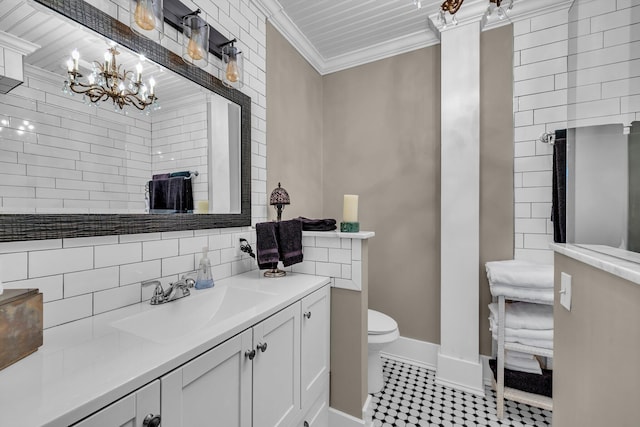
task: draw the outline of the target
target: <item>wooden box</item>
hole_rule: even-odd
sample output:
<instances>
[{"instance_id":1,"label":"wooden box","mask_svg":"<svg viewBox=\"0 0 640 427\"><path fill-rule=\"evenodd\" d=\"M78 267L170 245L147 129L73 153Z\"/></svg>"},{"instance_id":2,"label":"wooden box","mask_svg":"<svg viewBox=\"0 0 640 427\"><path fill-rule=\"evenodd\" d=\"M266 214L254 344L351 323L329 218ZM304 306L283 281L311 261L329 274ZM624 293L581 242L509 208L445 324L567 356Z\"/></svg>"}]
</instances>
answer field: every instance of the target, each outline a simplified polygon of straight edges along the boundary
<instances>
[{"instance_id":1,"label":"wooden box","mask_svg":"<svg viewBox=\"0 0 640 427\"><path fill-rule=\"evenodd\" d=\"M43 296L37 289L6 289L0 296L0 370L36 351L43 344Z\"/></svg>"}]
</instances>

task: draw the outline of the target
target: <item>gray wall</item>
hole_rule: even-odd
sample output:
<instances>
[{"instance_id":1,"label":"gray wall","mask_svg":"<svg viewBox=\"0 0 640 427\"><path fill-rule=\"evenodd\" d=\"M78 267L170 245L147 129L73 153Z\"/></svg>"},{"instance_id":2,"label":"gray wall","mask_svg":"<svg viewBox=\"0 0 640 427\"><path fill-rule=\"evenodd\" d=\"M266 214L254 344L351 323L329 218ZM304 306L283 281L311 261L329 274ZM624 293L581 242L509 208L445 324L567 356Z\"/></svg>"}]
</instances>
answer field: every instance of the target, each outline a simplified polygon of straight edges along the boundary
<instances>
[{"instance_id":1,"label":"gray wall","mask_svg":"<svg viewBox=\"0 0 640 427\"><path fill-rule=\"evenodd\" d=\"M275 209L268 205L270 192L281 182L290 195L291 205L284 207L283 220L300 216L319 218L323 215L322 182L322 143L323 121L322 78L281 35L271 24L267 24L267 107L267 206L269 219L276 219Z\"/></svg>"},{"instance_id":2,"label":"gray wall","mask_svg":"<svg viewBox=\"0 0 640 427\"><path fill-rule=\"evenodd\" d=\"M640 400L640 365L637 358L640 353L640 334L638 328L640 324L640 286L556 253L555 258L555 291L558 296L561 271L572 275L572 297L571 312L564 309L556 298L554 309L554 338L553 427L600 427L605 426L638 427L637 405Z\"/></svg>"}]
</instances>

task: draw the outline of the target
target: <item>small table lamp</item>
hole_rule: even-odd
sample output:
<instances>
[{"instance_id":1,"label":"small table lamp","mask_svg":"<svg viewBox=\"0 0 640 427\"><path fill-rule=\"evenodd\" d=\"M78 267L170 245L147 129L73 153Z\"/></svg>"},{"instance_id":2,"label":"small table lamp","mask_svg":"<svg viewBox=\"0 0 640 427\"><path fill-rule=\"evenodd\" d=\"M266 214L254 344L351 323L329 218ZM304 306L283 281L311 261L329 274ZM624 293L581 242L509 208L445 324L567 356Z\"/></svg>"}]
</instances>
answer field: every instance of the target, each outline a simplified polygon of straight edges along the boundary
<instances>
[{"instance_id":1,"label":"small table lamp","mask_svg":"<svg viewBox=\"0 0 640 427\"><path fill-rule=\"evenodd\" d=\"M290 204L290 198L288 192L283 188L281 186L280 181L277 188L273 190L270 196L270 205L275 206L277 213L277 221L280 222L282 213L284 206Z\"/></svg>"}]
</instances>

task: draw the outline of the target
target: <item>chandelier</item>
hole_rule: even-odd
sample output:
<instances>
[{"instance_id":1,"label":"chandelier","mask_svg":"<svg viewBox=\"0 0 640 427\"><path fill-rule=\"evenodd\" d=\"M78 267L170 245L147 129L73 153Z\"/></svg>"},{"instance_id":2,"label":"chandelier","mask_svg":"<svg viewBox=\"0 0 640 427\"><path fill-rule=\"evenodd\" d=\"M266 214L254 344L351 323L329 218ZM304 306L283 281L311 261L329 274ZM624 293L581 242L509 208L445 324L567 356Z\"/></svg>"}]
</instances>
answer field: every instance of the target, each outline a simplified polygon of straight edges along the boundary
<instances>
[{"instance_id":1,"label":"chandelier","mask_svg":"<svg viewBox=\"0 0 640 427\"><path fill-rule=\"evenodd\" d=\"M127 71L116 63L116 57L119 53L114 45L105 54L103 63L94 60L92 72L87 76L86 80L82 80L83 75L79 72L79 54L77 50L73 51L71 57L67 62L68 80L64 81L63 92L71 95L75 93L82 94L85 102L87 98L96 106L101 102L112 100L116 111L130 105L141 111L150 106L155 110L159 109L158 99L155 95L155 81L152 76L148 81L148 85L142 82L142 66L139 62L136 67L135 77L133 71Z\"/></svg>"}]
</instances>

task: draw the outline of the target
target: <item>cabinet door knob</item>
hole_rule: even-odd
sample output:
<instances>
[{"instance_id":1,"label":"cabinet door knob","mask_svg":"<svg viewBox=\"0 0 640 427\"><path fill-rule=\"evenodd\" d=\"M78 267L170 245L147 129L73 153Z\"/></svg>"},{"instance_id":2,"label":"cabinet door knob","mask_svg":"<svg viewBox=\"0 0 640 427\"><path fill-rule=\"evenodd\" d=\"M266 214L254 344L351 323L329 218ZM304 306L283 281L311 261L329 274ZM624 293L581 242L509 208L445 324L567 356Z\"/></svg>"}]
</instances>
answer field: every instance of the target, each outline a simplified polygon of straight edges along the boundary
<instances>
[{"instance_id":1,"label":"cabinet door knob","mask_svg":"<svg viewBox=\"0 0 640 427\"><path fill-rule=\"evenodd\" d=\"M311 317L311 313L312 312L308 311L304 313L303 316L304 317L308 319L312 318Z\"/></svg>"},{"instance_id":2,"label":"cabinet door knob","mask_svg":"<svg viewBox=\"0 0 640 427\"><path fill-rule=\"evenodd\" d=\"M161 419L160 415L155 415L150 413L144 418L143 422L143 426L146 427L160 427L161 423Z\"/></svg>"},{"instance_id":3,"label":"cabinet door knob","mask_svg":"<svg viewBox=\"0 0 640 427\"><path fill-rule=\"evenodd\" d=\"M257 349L259 349L262 353L266 352L267 348L267 344L266 342L264 343L260 343L257 345Z\"/></svg>"},{"instance_id":4,"label":"cabinet door knob","mask_svg":"<svg viewBox=\"0 0 640 427\"><path fill-rule=\"evenodd\" d=\"M248 349L245 353L245 358L246 356L249 360L253 360L256 354L256 351L253 349L249 350Z\"/></svg>"}]
</instances>

